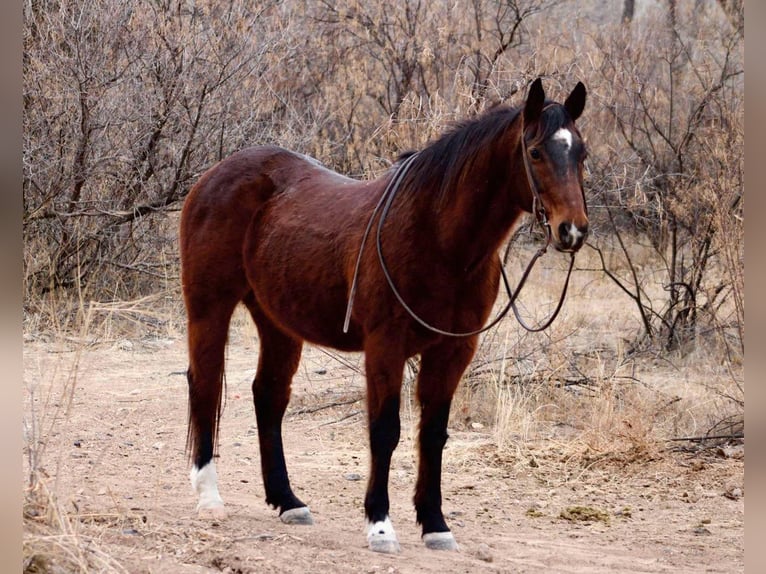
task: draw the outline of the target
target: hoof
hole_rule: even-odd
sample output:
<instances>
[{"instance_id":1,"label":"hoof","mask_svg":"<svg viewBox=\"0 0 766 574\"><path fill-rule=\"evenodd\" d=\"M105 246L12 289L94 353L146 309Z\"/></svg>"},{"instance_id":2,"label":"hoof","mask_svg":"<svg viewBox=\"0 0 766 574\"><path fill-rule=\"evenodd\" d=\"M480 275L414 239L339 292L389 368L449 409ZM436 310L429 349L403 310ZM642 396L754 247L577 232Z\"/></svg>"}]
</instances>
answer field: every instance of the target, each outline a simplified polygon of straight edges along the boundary
<instances>
[{"instance_id":1,"label":"hoof","mask_svg":"<svg viewBox=\"0 0 766 574\"><path fill-rule=\"evenodd\" d=\"M223 505L216 505L218 506L213 506L201 508L198 508L198 518L206 520L223 520L227 518L227 511Z\"/></svg>"},{"instance_id":2,"label":"hoof","mask_svg":"<svg viewBox=\"0 0 766 574\"><path fill-rule=\"evenodd\" d=\"M279 518L284 524L299 525L312 525L314 522L309 508L304 506L287 510L280 514Z\"/></svg>"},{"instance_id":3,"label":"hoof","mask_svg":"<svg viewBox=\"0 0 766 574\"><path fill-rule=\"evenodd\" d=\"M448 531L446 532L433 532L424 534L422 538L427 548L433 550L446 550L457 551L459 548L452 533Z\"/></svg>"},{"instance_id":4,"label":"hoof","mask_svg":"<svg viewBox=\"0 0 766 574\"><path fill-rule=\"evenodd\" d=\"M397 539L390 540L379 538L369 540L369 547L372 551L381 553L392 554L398 554L401 550Z\"/></svg>"},{"instance_id":5,"label":"hoof","mask_svg":"<svg viewBox=\"0 0 766 574\"><path fill-rule=\"evenodd\" d=\"M394 554L399 553L401 549L395 532L391 523L390 518L386 517L385 520L376 522L368 525L367 539L370 550L381 553Z\"/></svg>"}]
</instances>

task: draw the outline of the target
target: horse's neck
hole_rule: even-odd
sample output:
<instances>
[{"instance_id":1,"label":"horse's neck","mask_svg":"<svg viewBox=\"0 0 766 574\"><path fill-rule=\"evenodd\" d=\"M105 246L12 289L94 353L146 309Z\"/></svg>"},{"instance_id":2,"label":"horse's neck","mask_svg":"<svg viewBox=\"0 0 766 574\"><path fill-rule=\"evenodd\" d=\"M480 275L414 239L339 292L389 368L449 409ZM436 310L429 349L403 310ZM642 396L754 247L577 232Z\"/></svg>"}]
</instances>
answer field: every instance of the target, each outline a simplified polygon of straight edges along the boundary
<instances>
[{"instance_id":1,"label":"horse's neck","mask_svg":"<svg viewBox=\"0 0 766 574\"><path fill-rule=\"evenodd\" d=\"M434 226L439 236L439 243L452 260L453 264L462 269L472 269L494 256L501 244L524 212L522 194L527 185L523 170L513 169L509 157L506 161L509 167L507 176L502 178L489 173L489 167L475 171L462 180L459 188L450 190L443 206L434 216L439 219Z\"/></svg>"}]
</instances>

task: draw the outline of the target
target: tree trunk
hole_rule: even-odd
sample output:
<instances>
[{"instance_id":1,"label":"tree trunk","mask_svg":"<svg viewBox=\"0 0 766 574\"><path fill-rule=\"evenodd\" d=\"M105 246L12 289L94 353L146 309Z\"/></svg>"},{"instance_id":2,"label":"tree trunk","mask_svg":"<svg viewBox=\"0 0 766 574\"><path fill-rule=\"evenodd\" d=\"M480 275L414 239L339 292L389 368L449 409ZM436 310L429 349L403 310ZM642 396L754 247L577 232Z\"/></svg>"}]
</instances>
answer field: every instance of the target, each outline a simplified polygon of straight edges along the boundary
<instances>
[{"instance_id":1,"label":"tree trunk","mask_svg":"<svg viewBox=\"0 0 766 574\"><path fill-rule=\"evenodd\" d=\"M632 21L634 15L635 7L635 0L625 0L624 3L622 18L622 22L628 24Z\"/></svg>"}]
</instances>

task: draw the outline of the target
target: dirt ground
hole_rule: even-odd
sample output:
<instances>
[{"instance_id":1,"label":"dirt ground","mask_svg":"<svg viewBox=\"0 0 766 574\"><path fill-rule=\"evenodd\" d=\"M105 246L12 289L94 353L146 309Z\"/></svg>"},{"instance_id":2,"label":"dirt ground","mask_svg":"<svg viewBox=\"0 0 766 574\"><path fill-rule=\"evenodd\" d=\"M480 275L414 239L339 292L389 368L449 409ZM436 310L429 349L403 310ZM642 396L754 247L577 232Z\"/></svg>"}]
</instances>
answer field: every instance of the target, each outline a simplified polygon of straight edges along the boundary
<instances>
[{"instance_id":1,"label":"dirt ground","mask_svg":"<svg viewBox=\"0 0 766 574\"><path fill-rule=\"evenodd\" d=\"M368 470L363 384L358 357L348 366L312 347L306 350L284 427L287 462L295 492L312 508L314 526L284 526L264 500L250 387L258 352L254 342L229 346L227 390L218 463L220 489L231 516L220 523L198 520L184 450L186 427L186 348L182 338L62 346L38 340L25 341L24 359L27 419L37 421L36 435L44 446L40 464L61 507L68 512L85 547L108 555L130 573L274 572L433 573L505 572L684 573L744 571L744 454L740 453L670 453L650 462L571 467L558 445L546 441L519 450L519 456L499 456L486 425L451 428L443 474L444 509L461 550L457 553L429 551L421 543L411 501L416 471L413 436L417 425L411 406L404 406L402 440L393 458L391 478L392 517L403 551L398 555L377 555L366 548L362 503ZM64 415L66 381L75 383L69 414Z\"/></svg>"}]
</instances>

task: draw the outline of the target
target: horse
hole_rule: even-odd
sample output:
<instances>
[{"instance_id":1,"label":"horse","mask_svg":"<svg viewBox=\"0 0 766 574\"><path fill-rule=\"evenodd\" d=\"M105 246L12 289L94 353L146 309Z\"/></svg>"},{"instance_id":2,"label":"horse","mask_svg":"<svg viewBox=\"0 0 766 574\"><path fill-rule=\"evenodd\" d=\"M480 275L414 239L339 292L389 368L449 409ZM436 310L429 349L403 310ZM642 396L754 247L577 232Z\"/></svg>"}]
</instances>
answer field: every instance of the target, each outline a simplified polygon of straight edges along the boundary
<instances>
[{"instance_id":1,"label":"horse","mask_svg":"<svg viewBox=\"0 0 766 574\"><path fill-rule=\"evenodd\" d=\"M312 513L291 489L283 450L282 423L304 343L364 353L370 466L364 502L368 548L375 552L396 553L401 549L389 515L388 479L391 459L400 437L400 398L405 362L419 354L416 395L419 406L418 467L413 501L423 542L428 549L453 550L459 548L443 516L441 489L442 456L453 394L477 347L478 333L489 318L499 290L502 266L498 250L525 213L534 213L547 228L548 240L557 250L573 254L582 246L589 229L583 181L584 142L575 122L584 110L587 89L580 81L562 104L547 99L539 77L531 83L523 107L500 104L472 118L458 122L419 151L402 155L380 178L363 181L338 174L310 157L276 146L255 146L235 152L204 172L187 195L180 219L181 274L188 329L188 450L191 466L190 477L200 517L223 519L227 513L218 488L216 462L223 390L224 354L231 315L238 304L245 304L257 328L260 351L252 388L266 501L287 524L313 524ZM376 241L367 241L374 220Z\"/></svg>"}]
</instances>

